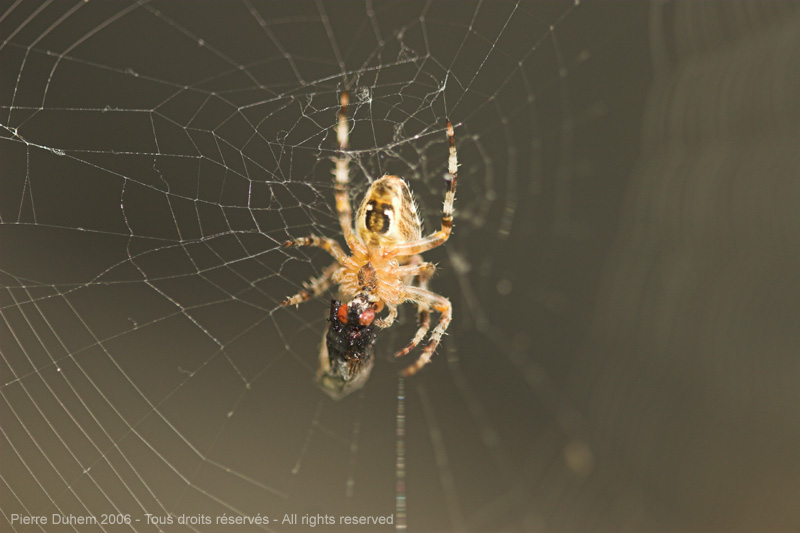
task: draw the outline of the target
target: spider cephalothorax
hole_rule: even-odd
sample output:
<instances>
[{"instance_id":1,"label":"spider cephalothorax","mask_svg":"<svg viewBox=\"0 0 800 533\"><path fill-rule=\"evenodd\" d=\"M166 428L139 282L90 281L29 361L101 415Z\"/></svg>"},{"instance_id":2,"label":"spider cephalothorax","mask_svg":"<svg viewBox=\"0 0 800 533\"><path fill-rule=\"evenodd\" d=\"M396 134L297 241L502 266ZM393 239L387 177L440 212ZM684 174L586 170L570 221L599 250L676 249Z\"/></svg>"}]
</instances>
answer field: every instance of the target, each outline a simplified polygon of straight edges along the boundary
<instances>
[{"instance_id":1,"label":"spider cephalothorax","mask_svg":"<svg viewBox=\"0 0 800 533\"><path fill-rule=\"evenodd\" d=\"M317 246L329 252L337 261L324 270L323 274L307 283L305 289L284 301L282 305L296 305L322 293L334 283L339 285L340 300L348 302L344 307L340 302L320 354L319 380L326 390L340 396L363 385L372 365L373 327L387 328L395 321L399 304L410 301L418 305L419 329L410 343L395 355L400 356L407 354L421 341L430 329L430 311L434 310L440 314L440 320L431 333L430 340L417 361L403 371L406 376L413 375L429 361L452 318L452 307L449 300L428 290L428 282L435 269L434 265L423 260L420 254L446 242L451 234L458 165L453 126L448 120L446 126L449 148L447 183L440 230L422 238L422 226L411 191L402 179L393 175L383 176L372 183L358 209L354 228L349 200L349 158L347 154L349 133L347 118L348 95L343 91L337 127L340 155L334 158L335 191L336 205L343 236L352 254L348 256L334 239L312 236L287 241L283 246ZM351 307L356 318L369 313L371 342L363 344L363 356L368 354L369 363L351 366L341 362L350 360L339 355L348 353L348 347L342 348L358 330L351 320ZM371 320L385 308L389 311L385 317ZM350 355L362 354L357 350L351 350Z\"/></svg>"}]
</instances>

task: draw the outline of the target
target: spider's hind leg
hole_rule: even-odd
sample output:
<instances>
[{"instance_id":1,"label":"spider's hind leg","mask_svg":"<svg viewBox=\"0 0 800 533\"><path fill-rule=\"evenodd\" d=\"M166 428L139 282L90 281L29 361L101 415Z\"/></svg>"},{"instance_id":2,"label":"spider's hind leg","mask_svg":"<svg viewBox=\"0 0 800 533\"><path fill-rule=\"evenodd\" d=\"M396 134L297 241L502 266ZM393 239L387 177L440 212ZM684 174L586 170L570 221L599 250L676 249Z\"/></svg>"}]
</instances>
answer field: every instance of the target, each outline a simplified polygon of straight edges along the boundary
<instances>
[{"instance_id":1,"label":"spider's hind leg","mask_svg":"<svg viewBox=\"0 0 800 533\"><path fill-rule=\"evenodd\" d=\"M441 245L449 239L453 224L453 207L456 191L458 162L454 130L450 121L448 120L446 126L449 145L448 174L446 179L447 187L443 204L441 229L423 238L397 245L393 249L396 256L409 256L421 253Z\"/></svg>"},{"instance_id":2,"label":"spider's hind leg","mask_svg":"<svg viewBox=\"0 0 800 533\"><path fill-rule=\"evenodd\" d=\"M347 91L343 91L340 96L340 107L337 117L336 131L338 146L338 154L332 158L335 165L333 172L334 176L334 187L337 213L343 235L350 249L354 251L360 246L354 232L352 222L352 212L349 197L349 183L350 163L351 159L347 152L349 145L349 132L348 113L349 97Z\"/></svg>"}]
</instances>

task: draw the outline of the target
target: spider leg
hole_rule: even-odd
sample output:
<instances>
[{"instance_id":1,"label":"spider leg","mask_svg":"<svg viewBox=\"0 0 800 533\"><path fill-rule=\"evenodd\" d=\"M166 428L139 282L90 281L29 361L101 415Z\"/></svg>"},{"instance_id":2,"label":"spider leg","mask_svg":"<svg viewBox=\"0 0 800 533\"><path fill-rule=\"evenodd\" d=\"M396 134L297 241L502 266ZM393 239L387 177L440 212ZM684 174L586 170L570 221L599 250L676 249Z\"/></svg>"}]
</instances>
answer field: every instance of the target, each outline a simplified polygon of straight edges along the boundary
<instances>
[{"instance_id":1,"label":"spider leg","mask_svg":"<svg viewBox=\"0 0 800 533\"><path fill-rule=\"evenodd\" d=\"M416 275L421 276L425 276L426 281L432 275L435 270L435 266L431 263L422 262L421 256L414 256L417 258L412 260L412 264L406 265L399 267L396 272L401 278L405 278ZM385 318L375 321L375 325L381 328L386 328L391 326L397 317L397 307L392 305L387 305L390 314Z\"/></svg>"},{"instance_id":2,"label":"spider leg","mask_svg":"<svg viewBox=\"0 0 800 533\"><path fill-rule=\"evenodd\" d=\"M407 346L395 353L395 357L401 357L409 353L420 343L430 329L430 311L428 305L422 302L417 302L419 327L412 340ZM420 255L414 255L412 261L412 265L405 267L401 267L401 269L405 268L416 267L416 280L419 288L427 290L429 280L432 276L435 270L435 266L431 263L423 263Z\"/></svg>"},{"instance_id":3,"label":"spider leg","mask_svg":"<svg viewBox=\"0 0 800 533\"><path fill-rule=\"evenodd\" d=\"M386 305L389 310L389 314L387 317L380 319L374 321L374 325L380 328L387 328L391 326L394 322L398 314L396 306L392 305Z\"/></svg>"},{"instance_id":4,"label":"spider leg","mask_svg":"<svg viewBox=\"0 0 800 533\"><path fill-rule=\"evenodd\" d=\"M402 375L406 377L416 374L423 366L430 362L431 358L443 335L452 320L452 306L449 300L426 289L415 287L407 287L407 294L410 300L420 303L424 303L440 313L440 319L437 325L431 334L429 342L420 355L416 362L402 371Z\"/></svg>"},{"instance_id":5,"label":"spider leg","mask_svg":"<svg viewBox=\"0 0 800 533\"><path fill-rule=\"evenodd\" d=\"M304 284L305 288L301 290L296 294L283 300L281 305L285 307L291 305L299 306L299 304L305 302L322 294L333 284L333 277L337 271L341 268L338 262L328 266L319 277L313 278Z\"/></svg>"},{"instance_id":6,"label":"spider leg","mask_svg":"<svg viewBox=\"0 0 800 533\"><path fill-rule=\"evenodd\" d=\"M418 305L419 310L418 319L419 327L411 342L404 348L395 353L395 357L401 357L411 352L422 340L430 329L430 312L428 308L421 305Z\"/></svg>"},{"instance_id":7,"label":"spider leg","mask_svg":"<svg viewBox=\"0 0 800 533\"><path fill-rule=\"evenodd\" d=\"M361 246L354 232L352 221L352 211L349 199L349 170L350 157L346 152L349 146L349 132L347 116L347 110L349 102L349 97L347 91L342 91L340 98L340 107L336 131L339 151L339 155L332 158L335 164L334 175L334 187L337 212L343 235L350 249L354 251Z\"/></svg>"},{"instance_id":8,"label":"spider leg","mask_svg":"<svg viewBox=\"0 0 800 533\"><path fill-rule=\"evenodd\" d=\"M411 264L399 266L395 271L397 275L404 279L404 283L407 285L411 285L412 278L416 276L420 283L428 281L435 271L435 264L428 262L423 262L420 256L417 254Z\"/></svg>"},{"instance_id":9,"label":"spider leg","mask_svg":"<svg viewBox=\"0 0 800 533\"><path fill-rule=\"evenodd\" d=\"M294 247L309 246L322 248L337 260L336 261L343 265L349 259L347 255L342 249L340 245L333 239L311 235L311 236L294 239L284 242L283 247Z\"/></svg>"},{"instance_id":10,"label":"spider leg","mask_svg":"<svg viewBox=\"0 0 800 533\"><path fill-rule=\"evenodd\" d=\"M407 256L421 253L436 247L447 241L452 231L453 219L453 207L456 188L458 163L453 126L448 119L447 124L447 132L449 143L448 175L446 179L448 185L443 206L441 229L424 238L388 248L386 254L400 256Z\"/></svg>"}]
</instances>

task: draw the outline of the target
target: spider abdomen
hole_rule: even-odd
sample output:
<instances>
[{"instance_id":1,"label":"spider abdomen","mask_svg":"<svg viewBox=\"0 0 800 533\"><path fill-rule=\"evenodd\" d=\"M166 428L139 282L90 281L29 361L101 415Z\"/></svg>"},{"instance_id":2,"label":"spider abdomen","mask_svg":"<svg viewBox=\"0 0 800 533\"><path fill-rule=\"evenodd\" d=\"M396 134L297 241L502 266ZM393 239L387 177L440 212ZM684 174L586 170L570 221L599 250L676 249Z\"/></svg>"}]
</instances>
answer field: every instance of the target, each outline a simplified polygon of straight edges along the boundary
<instances>
[{"instance_id":1,"label":"spider abdomen","mask_svg":"<svg viewBox=\"0 0 800 533\"><path fill-rule=\"evenodd\" d=\"M386 175L372 183L363 200L358 210L356 218L356 232L363 243L370 247L384 247L418 240L421 236L422 225L417 211L417 207L412 195L405 181L398 176Z\"/></svg>"}]
</instances>

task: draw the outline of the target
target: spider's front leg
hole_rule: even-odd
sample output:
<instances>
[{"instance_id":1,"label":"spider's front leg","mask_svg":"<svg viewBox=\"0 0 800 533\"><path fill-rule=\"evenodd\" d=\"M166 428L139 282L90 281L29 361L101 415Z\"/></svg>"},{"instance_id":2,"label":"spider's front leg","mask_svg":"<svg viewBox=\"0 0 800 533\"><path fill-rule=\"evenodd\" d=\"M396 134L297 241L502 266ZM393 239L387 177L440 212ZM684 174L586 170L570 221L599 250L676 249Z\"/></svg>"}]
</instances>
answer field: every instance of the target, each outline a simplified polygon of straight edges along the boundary
<instances>
[{"instance_id":1,"label":"spider's front leg","mask_svg":"<svg viewBox=\"0 0 800 533\"><path fill-rule=\"evenodd\" d=\"M294 295L283 300L281 305L285 307L291 305L299 306L299 304L314 298L324 293L333 283L333 278L337 271L341 268L337 261L327 267L319 277L313 278L309 281L304 283L304 288Z\"/></svg>"},{"instance_id":2,"label":"spider's front leg","mask_svg":"<svg viewBox=\"0 0 800 533\"><path fill-rule=\"evenodd\" d=\"M395 357L401 357L411 352L422 340L428 332L430 328L430 310L426 303L417 302L419 327L412 340L406 347L395 353ZM406 267L401 267L409 270L416 279L419 288L427 290L429 280L435 271L435 266L431 263L423 262L420 255L412 256L412 264Z\"/></svg>"},{"instance_id":3,"label":"spider's front leg","mask_svg":"<svg viewBox=\"0 0 800 533\"><path fill-rule=\"evenodd\" d=\"M305 289L292 296L287 298L282 302L282 306L294 305L298 305L315 297L321 294L330 287L333 282L333 276L343 265L349 264L350 260L339 244L333 239L311 235L313 236L304 237L287 241L283 244L283 247L304 246L310 246L322 248L336 259L336 262L331 265L324 270L322 275L309 281L304 284Z\"/></svg>"},{"instance_id":4,"label":"spider's front leg","mask_svg":"<svg viewBox=\"0 0 800 533\"><path fill-rule=\"evenodd\" d=\"M411 264L400 266L395 270L395 274L408 286L409 278L418 277L426 285L428 280L435 271L435 267L432 263L422 262L421 256L417 255L411 259ZM388 316L384 318L374 321L376 326L382 328L389 328L394 322L398 314L396 305L387 305L389 312ZM427 321L423 315L427 312L427 308L421 303L419 308L420 316L420 323L424 325Z\"/></svg>"},{"instance_id":5,"label":"spider's front leg","mask_svg":"<svg viewBox=\"0 0 800 533\"><path fill-rule=\"evenodd\" d=\"M394 322L398 314L397 307L393 305L387 306L390 314L386 317L374 321L374 325L380 328L387 328L391 326Z\"/></svg>"},{"instance_id":6,"label":"spider's front leg","mask_svg":"<svg viewBox=\"0 0 800 533\"><path fill-rule=\"evenodd\" d=\"M290 240L284 242L283 247L301 247L308 246L321 248L327 252L337 260L340 264L344 265L348 259L347 255L335 240L330 238L313 235Z\"/></svg>"},{"instance_id":7,"label":"spider's front leg","mask_svg":"<svg viewBox=\"0 0 800 533\"><path fill-rule=\"evenodd\" d=\"M409 287L406 289L409 300L431 307L441 315L438 323L431 334L430 340L415 363L403 370L402 375L407 377L415 374L424 366L429 363L433 354L452 319L452 306L449 300L426 289L414 287Z\"/></svg>"}]
</instances>

